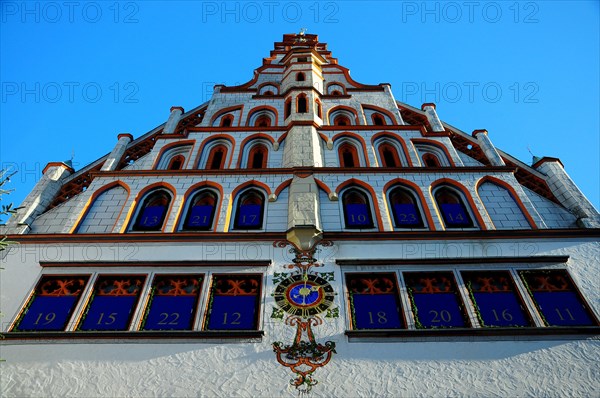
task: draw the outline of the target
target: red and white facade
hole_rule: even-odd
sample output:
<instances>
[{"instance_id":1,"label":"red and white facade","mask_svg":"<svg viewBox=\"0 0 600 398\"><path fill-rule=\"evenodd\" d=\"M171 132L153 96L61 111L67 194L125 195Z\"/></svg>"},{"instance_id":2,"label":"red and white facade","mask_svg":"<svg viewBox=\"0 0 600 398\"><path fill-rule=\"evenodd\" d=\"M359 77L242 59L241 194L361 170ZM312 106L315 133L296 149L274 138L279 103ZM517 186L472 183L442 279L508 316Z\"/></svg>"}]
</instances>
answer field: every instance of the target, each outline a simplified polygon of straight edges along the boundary
<instances>
[{"instance_id":1,"label":"red and white facade","mask_svg":"<svg viewBox=\"0 0 600 398\"><path fill-rule=\"evenodd\" d=\"M211 100L191 110L172 107L166 122L138 138L122 133L109 154L76 172L65 163L50 163L18 214L1 231L20 243L1 253L2 353L0 391L7 396L279 396L308 390L316 396L479 396L496 395L593 396L600 388L600 334L600 214L569 178L558 158L541 158L532 167L495 148L486 130L466 133L441 121L433 103L416 108L395 100L389 84L366 85L355 82L316 35L288 34L278 43L248 83L236 87L216 86Z\"/></svg>"}]
</instances>

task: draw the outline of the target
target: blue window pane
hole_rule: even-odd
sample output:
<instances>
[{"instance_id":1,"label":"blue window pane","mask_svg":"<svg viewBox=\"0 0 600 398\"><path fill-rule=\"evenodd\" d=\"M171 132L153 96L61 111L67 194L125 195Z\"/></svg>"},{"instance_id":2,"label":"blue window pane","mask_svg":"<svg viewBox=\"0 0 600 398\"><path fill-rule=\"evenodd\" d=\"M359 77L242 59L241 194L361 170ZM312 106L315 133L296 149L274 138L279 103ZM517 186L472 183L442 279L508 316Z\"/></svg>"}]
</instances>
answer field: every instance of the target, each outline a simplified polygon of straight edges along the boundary
<instances>
[{"instance_id":1,"label":"blue window pane","mask_svg":"<svg viewBox=\"0 0 600 398\"><path fill-rule=\"evenodd\" d=\"M238 212L236 218L236 227L256 228L260 228L262 220L262 205L249 204L239 206Z\"/></svg>"},{"instance_id":2,"label":"blue window pane","mask_svg":"<svg viewBox=\"0 0 600 398\"><path fill-rule=\"evenodd\" d=\"M436 293L434 294L414 294L414 299L417 309L417 316L421 324L426 328L445 327L464 327L465 323L463 317L456 295L453 293Z\"/></svg>"},{"instance_id":3,"label":"blue window pane","mask_svg":"<svg viewBox=\"0 0 600 398\"><path fill-rule=\"evenodd\" d=\"M22 331L29 331L40 330L53 331L64 330L74 307L79 297L77 296L36 296L16 329Z\"/></svg>"},{"instance_id":4,"label":"blue window pane","mask_svg":"<svg viewBox=\"0 0 600 398\"><path fill-rule=\"evenodd\" d=\"M534 292L533 296L545 318L548 324L552 326L571 326L580 325L582 326L595 325L594 321L592 320L583 306L576 292L562 291L556 292Z\"/></svg>"},{"instance_id":5,"label":"blue window pane","mask_svg":"<svg viewBox=\"0 0 600 398\"><path fill-rule=\"evenodd\" d=\"M530 326L530 322L526 318L524 312L518 299L513 292L499 293L486 293L473 293L480 315L483 320L485 326L500 326L504 327L515 326Z\"/></svg>"},{"instance_id":6,"label":"blue window pane","mask_svg":"<svg viewBox=\"0 0 600 398\"><path fill-rule=\"evenodd\" d=\"M253 295L233 296L220 296L214 295L208 325L208 330L231 330L235 329L244 330L249 330L256 329L257 296Z\"/></svg>"},{"instance_id":7,"label":"blue window pane","mask_svg":"<svg viewBox=\"0 0 600 398\"><path fill-rule=\"evenodd\" d=\"M393 329L402 328L402 323L400 318L399 309L396 296L388 294L372 295L353 294L352 299L355 322L355 329Z\"/></svg>"},{"instance_id":8,"label":"blue window pane","mask_svg":"<svg viewBox=\"0 0 600 398\"><path fill-rule=\"evenodd\" d=\"M96 295L89 307L89 310L80 328L82 330L127 330L137 300L137 296L110 296Z\"/></svg>"},{"instance_id":9,"label":"blue window pane","mask_svg":"<svg viewBox=\"0 0 600 398\"><path fill-rule=\"evenodd\" d=\"M414 204L393 204L395 220L397 225L402 226L417 226L422 225L420 215L417 208Z\"/></svg>"},{"instance_id":10,"label":"blue window pane","mask_svg":"<svg viewBox=\"0 0 600 398\"><path fill-rule=\"evenodd\" d=\"M470 218L461 204L440 204L444 220L447 226L462 227L467 227L472 225Z\"/></svg>"},{"instance_id":11,"label":"blue window pane","mask_svg":"<svg viewBox=\"0 0 600 398\"><path fill-rule=\"evenodd\" d=\"M14 329L16 331L51 331L64 330L86 286L89 276L87 275L73 275L69 276L43 276L37 285L34 293L20 317Z\"/></svg>"},{"instance_id":12,"label":"blue window pane","mask_svg":"<svg viewBox=\"0 0 600 398\"><path fill-rule=\"evenodd\" d=\"M193 320L194 308L195 310L197 296L162 296L154 295L144 326L144 330L184 330L191 329Z\"/></svg>"},{"instance_id":13,"label":"blue window pane","mask_svg":"<svg viewBox=\"0 0 600 398\"><path fill-rule=\"evenodd\" d=\"M186 228L195 229L201 229L210 228L212 221L212 214L215 206L205 205L197 205L199 206L194 206L190 209L190 213L187 218L185 226Z\"/></svg>"},{"instance_id":14,"label":"blue window pane","mask_svg":"<svg viewBox=\"0 0 600 398\"><path fill-rule=\"evenodd\" d=\"M346 204L344 207L346 218L347 227L368 227L372 226L370 211L366 204Z\"/></svg>"},{"instance_id":15,"label":"blue window pane","mask_svg":"<svg viewBox=\"0 0 600 398\"><path fill-rule=\"evenodd\" d=\"M149 206L144 208L141 217L139 218L139 222L138 226L144 229L160 228L161 227L166 210L166 206Z\"/></svg>"}]
</instances>

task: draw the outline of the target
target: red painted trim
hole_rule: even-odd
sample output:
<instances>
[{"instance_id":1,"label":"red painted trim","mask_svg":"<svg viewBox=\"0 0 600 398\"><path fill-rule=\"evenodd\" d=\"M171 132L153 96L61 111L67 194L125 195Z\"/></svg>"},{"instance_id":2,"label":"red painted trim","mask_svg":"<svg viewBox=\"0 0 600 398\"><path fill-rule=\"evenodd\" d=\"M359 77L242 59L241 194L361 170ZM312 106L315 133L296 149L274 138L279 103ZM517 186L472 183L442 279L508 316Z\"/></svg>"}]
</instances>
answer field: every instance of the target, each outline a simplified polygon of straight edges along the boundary
<instances>
[{"instance_id":1,"label":"red painted trim","mask_svg":"<svg viewBox=\"0 0 600 398\"><path fill-rule=\"evenodd\" d=\"M357 82L350 77L349 69L337 64L331 64L323 65L323 74L336 74L343 73L344 76L347 82L353 86L360 89L384 89L379 85L365 85ZM337 72L330 71L326 71L326 69L337 69Z\"/></svg>"},{"instance_id":2,"label":"red painted trim","mask_svg":"<svg viewBox=\"0 0 600 398\"><path fill-rule=\"evenodd\" d=\"M257 93L260 93L263 87L267 86L271 86L276 88L276 89L273 95L279 95L280 89L281 89L281 85L279 83L275 82L266 82L257 86ZM257 94L260 95L262 94Z\"/></svg>"},{"instance_id":3,"label":"red painted trim","mask_svg":"<svg viewBox=\"0 0 600 398\"><path fill-rule=\"evenodd\" d=\"M538 229L538 227L528 211L522 202L519 196L512 186L506 182L494 177L490 176L485 176L478 181L475 186L478 197L479 195L479 189L482 184L488 182L499 186L507 190L525 217L532 228L533 229ZM485 203L480 199L483 204L485 208Z\"/></svg>"},{"instance_id":4,"label":"red painted trim","mask_svg":"<svg viewBox=\"0 0 600 398\"><path fill-rule=\"evenodd\" d=\"M445 154L449 163L450 163L451 167L456 167L456 166L446 146L435 141L424 139L420 139L416 138L418 139L411 139L412 144L413 143L430 145L442 150Z\"/></svg>"},{"instance_id":5,"label":"red painted trim","mask_svg":"<svg viewBox=\"0 0 600 398\"><path fill-rule=\"evenodd\" d=\"M279 185L275 190L274 194L277 196L286 188L290 186L293 179L291 178L290 178Z\"/></svg>"},{"instance_id":6,"label":"red painted trim","mask_svg":"<svg viewBox=\"0 0 600 398\"><path fill-rule=\"evenodd\" d=\"M210 121L210 125L214 127L213 124L219 117L223 116L228 113L235 111L239 111L238 118L238 126L240 126L242 112L244 105L235 105L237 106L233 106L220 109L219 111L212 116ZM235 115L233 115L234 117L234 121L235 119ZM232 126L230 127L233 127L233 123Z\"/></svg>"},{"instance_id":7,"label":"red painted trim","mask_svg":"<svg viewBox=\"0 0 600 398\"><path fill-rule=\"evenodd\" d=\"M487 135L488 134L487 130L483 129L477 129L479 130L475 130L472 132L472 136L475 137L479 134L483 134Z\"/></svg>"},{"instance_id":8,"label":"red painted trim","mask_svg":"<svg viewBox=\"0 0 600 398\"><path fill-rule=\"evenodd\" d=\"M360 159L358 154L358 150L355 145L348 141L342 142L342 144L338 146L338 159L340 166L344 168L360 166ZM344 153L350 153L352 160L353 165L346 164L346 159L345 161Z\"/></svg>"},{"instance_id":9,"label":"red painted trim","mask_svg":"<svg viewBox=\"0 0 600 398\"><path fill-rule=\"evenodd\" d=\"M317 98L316 97L314 101L315 103L315 108L314 108L316 112L315 113L321 120L322 118L322 105L321 101Z\"/></svg>"},{"instance_id":10,"label":"red painted trim","mask_svg":"<svg viewBox=\"0 0 600 398\"><path fill-rule=\"evenodd\" d=\"M269 150L263 143L259 143L252 146L249 152L246 167L248 169L263 169L267 168L268 162L268 158ZM260 167L254 167L254 157L259 150L265 152L265 153L262 159Z\"/></svg>"},{"instance_id":11,"label":"red painted trim","mask_svg":"<svg viewBox=\"0 0 600 398\"><path fill-rule=\"evenodd\" d=\"M342 91L342 95L347 95L346 90L345 84L340 82L331 82L327 84L325 88L325 94L333 96L337 96L333 94L329 94L329 89L331 86L340 87ZM327 72L323 71L323 75L324 74Z\"/></svg>"},{"instance_id":12,"label":"red painted trim","mask_svg":"<svg viewBox=\"0 0 600 398\"><path fill-rule=\"evenodd\" d=\"M486 175L490 173L515 173L515 167L501 166L496 167L488 166L460 167L443 167L435 168L413 167L386 168L372 167L359 167L355 168L350 171L346 169L338 167L331 167L297 166L299 167L277 168L272 168L261 170L253 170L252 174L266 175L298 173L316 174L320 175L322 174L357 175L361 173L378 174L386 174L395 173L399 175L411 173L424 174L433 174L435 173L446 174L454 173L459 174L464 174L481 173L481 175ZM232 175L248 175L249 171L245 169L239 169L234 168L222 170L200 170L196 169L176 170L131 170L112 172L100 172L98 171L90 172L90 177L116 177L121 178L127 176L133 177L148 176L162 177L167 176L198 176L231 174Z\"/></svg>"},{"instance_id":13,"label":"red painted trim","mask_svg":"<svg viewBox=\"0 0 600 398\"><path fill-rule=\"evenodd\" d=\"M203 140L197 153L198 156L195 167L196 169L200 169L200 163L204 149L208 145L214 140L223 139L227 141L231 144L231 152L233 152L235 145L235 139L229 135L221 134L217 134L208 137L204 140ZM227 169L230 168L232 159L234 155L228 150L229 161L225 161ZM203 168L205 169L206 163Z\"/></svg>"},{"instance_id":14,"label":"red painted trim","mask_svg":"<svg viewBox=\"0 0 600 398\"><path fill-rule=\"evenodd\" d=\"M305 93L301 93L297 95L295 100L296 104L296 113L303 113L309 114L311 111L311 107L309 106L310 102L308 97ZM299 112L299 101L302 97L305 101L306 105L306 112Z\"/></svg>"},{"instance_id":15,"label":"red painted trim","mask_svg":"<svg viewBox=\"0 0 600 398\"><path fill-rule=\"evenodd\" d=\"M324 232L324 239L346 241L389 241L398 242L411 240L432 242L460 240L475 240L479 239L494 241L503 240L509 243L519 239L528 239L542 241L560 239L579 239L600 238L600 229L570 229L480 230L462 230L429 231L427 230L411 231ZM254 235L243 232L191 232L172 234L154 234L130 232L126 234L49 234L7 235L7 239L17 241L21 244L33 244L64 243L75 244L128 242L135 243L150 243L159 242L163 243L208 241L215 242L247 241L258 242L285 240L285 232L262 232Z\"/></svg>"},{"instance_id":16,"label":"red painted trim","mask_svg":"<svg viewBox=\"0 0 600 398\"><path fill-rule=\"evenodd\" d=\"M185 165L186 161L186 157L181 154L177 154L179 155L176 155L171 158L167 167L168 170L172 170L174 162L178 160L181 164L181 167L176 168L176 170L183 169Z\"/></svg>"},{"instance_id":17,"label":"red painted trim","mask_svg":"<svg viewBox=\"0 0 600 398\"><path fill-rule=\"evenodd\" d=\"M421 158L423 162L425 167L441 167L440 161L438 158L438 156L432 153L424 153ZM428 160L429 160L433 161L434 165L432 166L428 164Z\"/></svg>"},{"instance_id":18,"label":"red painted trim","mask_svg":"<svg viewBox=\"0 0 600 398\"><path fill-rule=\"evenodd\" d=\"M271 195L271 190L269 186L262 182L253 179L251 180L246 182L236 187L232 192L232 198L236 198L239 192L249 187L254 186L263 189L267 194L267 198L264 199L268 201L268 196Z\"/></svg>"},{"instance_id":19,"label":"red painted trim","mask_svg":"<svg viewBox=\"0 0 600 398\"><path fill-rule=\"evenodd\" d=\"M186 140L184 141L179 141L165 145L160 151L159 154L155 160L152 169L156 169L161 161L163 156L165 152L177 147L182 146L190 145L189 155L193 154L193 148L196 143L196 140ZM185 168L191 156L187 156L186 161L182 168Z\"/></svg>"},{"instance_id":20,"label":"red painted trim","mask_svg":"<svg viewBox=\"0 0 600 398\"><path fill-rule=\"evenodd\" d=\"M280 144L284 141L288 134L288 132L286 132L280 136L277 140L278 143Z\"/></svg>"},{"instance_id":21,"label":"red painted trim","mask_svg":"<svg viewBox=\"0 0 600 398\"><path fill-rule=\"evenodd\" d=\"M42 172L42 175L45 174L48 169L52 167L60 167L65 169L71 173L74 173L74 169L66 164L62 162L49 162L45 167Z\"/></svg>"},{"instance_id":22,"label":"red painted trim","mask_svg":"<svg viewBox=\"0 0 600 398\"><path fill-rule=\"evenodd\" d=\"M215 213L213 221L213 225L211 231L216 232L220 213L224 196L222 186L217 183L209 181L204 181L191 185L185 193L177 215L174 230L179 233L178 228L184 216L183 212L190 197L196 193L204 188L212 188L218 191L218 203L215 209Z\"/></svg>"},{"instance_id":23,"label":"red painted trim","mask_svg":"<svg viewBox=\"0 0 600 398\"><path fill-rule=\"evenodd\" d=\"M320 132L318 132L319 137L326 143L328 142L329 138L328 136Z\"/></svg>"},{"instance_id":24,"label":"red painted trim","mask_svg":"<svg viewBox=\"0 0 600 398\"><path fill-rule=\"evenodd\" d=\"M106 185L101 187L95 191L87 202L75 223L73 228L71 229L70 233L75 233L87 215L88 211L92 208L97 198L104 193L109 190L118 186L124 188L127 192L127 197L120 210L118 215L114 221L113 226L110 231L112 231L118 222L131 192L129 186L121 180L117 180L109 183Z\"/></svg>"},{"instance_id":25,"label":"red painted trim","mask_svg":"<svg viewBox=\"0 0 600 398\"><path fill-rule=\"evenodd\" d=\"M388 148L392 155L394 159L395 167L401 167L402 163L397 149L394 145L388 142L384 142L377 146L377 151L379 155L379 157L382 163L385 161L385 156L384 149ZM388 165L383 165L386 167L391 167Z\"/></svg>"},{"instance_id":26,"label":"red painted trim","mask_svg":"<svg viewBox=\"0 0 600 398\"><path fill-rule=\"evenodd\" d=\"M130 139L130 141L132 141L134 137L131 134L127 133L122 133L117 135L118 140L120 140L122 138L126 137Z\"/></svg>"},{"instance_id":27,"label":"red painted trim","mask_svg":"<svg viewBox=\"0 0 600 398\"><path fill-rule=\"evenodd\" d=\"M286 98L284 102L284 120L291 116L292 110L292 96L290 96Z\"/></svg>"},{"instance_id":28,"label":"red painted trim","mask_svg":"<svg viewBox=\"0 0 600 398\"><path fill-rule=\"evenodd\" d=\"M275 107L264 105L260 106L258 106L251 109L248 114L246 120L246 126L250 126L249 124L252 117L256 112L260 112L261 110L265 110L270 111L274 113L275 119L272 124L273 126L277 126L279 124L278 115L278 111ZM252 126L255 127L259 127L257 126Z\"/></svg>"},{"instance_id":29,"label":"red painted trim","mask_svg":"<svg viewBox=\"0 0 600 398\"><path fill-rule=\"evenodd\" d=\"M394 125L397 124L397 120L395 115L393 113L386 109L374 105L366 104L368 105L361 104L362 108L372 110L379 113L382 113L388 116ZM384 124L386 121L384 117L384 119Z\"/></svg>"},{"instance_id":30,"label":"red painted trim","mask_svg":"<svg viewBox=\"0 0 600 398\"><path fill-rule=\"evenodd\" d=\"M355 118L355 123L356 125L360 125L358 112L353 108L346 106L342 105L338 105L328 111L326 117L327 122L330 123L330 116L332 112L334 112L338 110L346 110L354 114ZM370 126L371 131L372 130L372 126ZM347 128L349 126L343 126Z\"/></svg>"},{"instance_id":31,"label":"red painted trim","mask_svg":"<svg viewBox=\"0 0 600 398\"><path fill-rule=\"evenodd\" d=\"M366 167L370 167L370 164L366 145L363 139L360 135L350 132L343 132L345 133L340 133L335 135L332 139L335 145L336 140L345 138L346 137L351 138L358 141L362 147L363 151L363 156L365 161Z\"/></svg>"},{"instance_id":32,"label":"red painted trim","mask_svg":"<svg viewBox=\"0 0 600 398\"><path fill-rule=\"evenodd\" d=\"M241 168L242 155L245 153L246 149L246 144L252 140L261 139L261 138L266 140L270 142L274 145L275 141L273 137L269 135L261 133L257 133L259 134L254 134L245 138L241 143L240 146L240 153L238 157L237 166L237 168ZM269 148L266 149L269 150Z\"/></svg>"},{"instance_id":33,"label":"red painted trim","mask_svg":"<svg viewBox=\"0 0 600 398\"><path fill-rule=\"evenodd\" d=\"M434 103L423 103L421 106L421 110L424 111L425 109L425 107L430 106L434 108L435 110L436 108L436 104Z\"/></svg>"},{"instance_id":34,"label":"red painted trim","mask_svg":"<svg viewBox=\"0 0 600 398\"><path fill-rule=\"evenodd\" d=\"M326 184L320 180L316 178L314 178L315 181L318 187L319 188L321 189L329 195L332 191L330 187Z\"/></svg>"},{"instance_id":35,"label":"red painted trim","mask_svg":"<svg viewBox=\"0 0 600 398\"><path fill-rule=\"evenodd\" d=\"M377 227L378 231L383 231L383 224L379 207L376 194L373 188L368 184L362 181L355 178L352 178L343 182L336 188L336 192L342 201L341 191L349 187L354 186L358 186L363 188L368 191L371 197L371 201L373 204L373 209L375 213L375 218L377 221Z\"/></svg>"},{"instance_id":36,"label":"red painted trim","mask_svg":"<svg viewBox=\"0 0 600 398\"><path fill-rule=\"evenodd\" d=\"M404 157L408 163L408 167L413 167L412 161L409 155L408 149L406 144L403 138L396 134L391 132L384 131L376 134L372 136L371 141L371 146L375 147L376 141L380 139L387 138L395 141L399 143L404 153Z\"/></svg>"},{"instance_id":37,"label":"red painted trim","mask_svg":"<svg viewBox=\"0 0 600 398\"><path fill-rule=\"evenodd\" d=\"M181 110L182 114L185 113L184 108L180 106L173 106L170 108L170 112L171 112L176 109L177 109Z\"/></svg>"},{"instance_id":38,"label":"red painted trim","mask_svg":"<svg viewBox=\"0 0 600 398\"><path fill-rule=\"evenodd\" d=\"M135 215L137 211L137 207L145 197L147 193L153 190L161 188L165 189L171 193L171 199L167 213L165 216L163 224L161 228L161 232L165 232L165 228L168 223L173 204L176 198L176 194L177 190L170 184L164 181L160 181L152 184L143 188L136 196L131 206L130 210L125 219L123 225L126 226L123 232L127 232L132 226L131 224L133 215Z\"/></svg>"},{"instance_id":39,"label":"red painted trim","mask_svg":"<svg viewBox=\"0 0 600 398\"><path fill-rule=\"evenodd\" d=\"M418 185L411 181L399 178L396 178L386 183L383 189L386 199L388 199L387 192L391 190L397 186L403 186L407 188L412 192L415 193L420 201L423 211L427 220L428 228L433 231L437 230L436 229L435 224L429 208L425 197L423 194L421 189Z\"/></svg>"},{"instance_id":40,"label":"red painted trim","mask_svg":"<svg viewBox=\"0 0 600 398\"><path fill-rule=\"evenodd\" d=\"M295 63L286 65L287 71L284 72L281 78L282 82L289 78L293 82L297 82L301 85L293 85L292 88L308 88L300 84L303 82L307 82L306 78L307 74L311 74L313 73L317 75L321 79L323 79L323 76L312 68L312 62L308 62L304 63ZM300 81L296 80L297 73L304 73L305 77L305 81ZM302 65L306 66L306 68L300 68L290 69L291 65L295 66Z\"/></svg>"},{"instance_id":41,"label":"red painted trim","mask_svg":"<svg viewBox=\"0 0 600 398\"><path fill-rule=\"evenodd\" d=\"M476 206L468 190L465 186L454 180L446 178L442 178L433 182L430 186L430 193L433 202L437 208L437 203L433 194L434 189L442 185L446 185L456 189L462 193L464 199L466 199L477 222L482 230L488 230L483 219L478 211ZM444 226L443 219L442 218L441 222Z\"/></svg>"},{"instance_id":42,"label":"red painted trim","mask_svg":"<svg viewBox=\"0 0 600 398\"><path fill-rule=\"evenodd\" d=\"M535 169L539 168L543 163L550 162L558 162L564 169L564 166L562 162L561 162L559 158L549 157L544 157L541 159L532 166Z\"/></svg>"}]
</instances>

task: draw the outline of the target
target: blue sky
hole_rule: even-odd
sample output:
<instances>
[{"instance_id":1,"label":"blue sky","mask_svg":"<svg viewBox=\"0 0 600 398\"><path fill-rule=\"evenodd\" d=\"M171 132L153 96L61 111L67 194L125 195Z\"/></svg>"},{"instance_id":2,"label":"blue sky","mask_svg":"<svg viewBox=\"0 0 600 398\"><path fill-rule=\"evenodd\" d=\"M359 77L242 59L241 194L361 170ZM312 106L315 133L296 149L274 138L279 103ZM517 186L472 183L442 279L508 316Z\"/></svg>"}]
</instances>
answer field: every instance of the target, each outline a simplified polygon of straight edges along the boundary
<instances>
[{"instance_id":1,"label":"blue sky","mask_svg":"<svg viewBox=\"0 0 600 398\"><path fill-rule=\"evenodd\" d=\"M495 146L529 164L531 157L528 148L537 156L560 157L568 173L596 207L600 207L599 1L441 2L406 1L386 2L339 1L175 2L148 1L104 2L1 2L0 43L0 166L18 171L9 187L16 190L2 201L20 203L35 184L47 162L69 160L74 153L73 164L77 170L111 151L119 133L128 132L138 137L167 120L170 106L182 106L188 110L208 100L214 84L236 85L248 81L282 34L298 32L303 26L327 44L341 65L350 68L353 79L365 84L390 83L396 99L418 107L424 102L436 102L439 118L468 133L485 127Z\"/></svg>"}]
</instances>

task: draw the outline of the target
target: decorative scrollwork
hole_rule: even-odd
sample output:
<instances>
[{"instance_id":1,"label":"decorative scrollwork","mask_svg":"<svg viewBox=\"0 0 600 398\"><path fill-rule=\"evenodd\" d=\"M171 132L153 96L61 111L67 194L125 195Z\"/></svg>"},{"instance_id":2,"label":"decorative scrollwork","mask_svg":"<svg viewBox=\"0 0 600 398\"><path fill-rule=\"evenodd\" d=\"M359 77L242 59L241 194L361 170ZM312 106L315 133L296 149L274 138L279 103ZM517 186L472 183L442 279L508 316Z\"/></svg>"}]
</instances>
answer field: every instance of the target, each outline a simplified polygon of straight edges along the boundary
<instances>
[{"instance_id":1,"label":"decorative scrollwork","mask_svg":"<svg viewBox=\"0 0 600 398\"><path fill-rule=\"evenodd\" d=\"M241 277L224 278L218 279L216 283L215 290L216 294L220 295L229 296L257 295L260 285L259 281L254 278L247 278L239 276Z\"/></svg>"},{"instance_id":2,"label":"decorative scrollwork","mask_svg":"<svg viewBox=\"0 0 600 398\"><path fill-rule=\"evenodd\" d=\"M79 295L82 291L85 285L86 281L85 279L52 279L43 283L40 289L40 295L45 296L66 296Z\"/></svg>"},{"instance_id":3,"label":"decorative scrollwork","mask_svg":"<svg viewBox=\"0 0 600 398\"><path fill-rule=\"evenodd\" d=\"M335 342L328 341L323 344L316 342L312 328L321 325L324 320L313 313L325 310L321 307L313 312L308 311L303 307L304 301L300 304L292 305L290 297L282 309L289 312L294 308L297 315L299 311L303 316L288 316L285 321L286 325L297 328L294 340L291 344L285 345L281 342L273 342L273 349L280 364L290 369L297 376L290 380L290 385L296 388L301 393L308 393L319 382L312 377L315 371L329 362L335 352ZM318 273L310 272L312 267L320 267L324 265L318 263L315 254L317 250L316 245L307 250L301 250L293 245L289 252L293 254L292 264L286 264L285 268L298 270L289 279L297 278L300 274L304 281L320 279ZM283 248L292 243L285 241L279 241L272 244L276 247ZM326 247L334 245L332 241L320 241L319 244ZM305 293L299 292L306 298L308 294L308 282L304 284ZM332 297L329 302L324 301L321 305L325 308L332 303ZM322 280L323 286L330 286L326 280ZM280 282L278 289L286 290L281 287L285 280ZM315 286L311 283L310 293ZM333 298L333 289L329 288ZM333 280L333 272L331 276Z\"/></svg>"},{"instance_id":4,"label":"decorative scrollwork","mask_svg":"<svg viewBox=\"0 0 600 398\"><path fill-rule=\"evenodd\" d=\"M312 331L312 326L317 326L323 323L322 318L316 317L310 318L305 321L298 317L287 317L286 324L297 327L296 336L292 344L285 345L281 342L273 342L273 350L276 354L278 362L282 365L291 369L296 374L295 378L290 380L290 384L300 391L307 393L319 382L312 377L315 370L327 364L331 359L335 351L335 342L328 341L323 344L316 342Z\"/></svg>"},{"instance_id":5,"label":"decorative scrollwork","mask_svg":"<svg viewBox=\"0 0 600 398\"><path fill-rule=\"evenodd\" d=\"M137 278L116 278L114 279L106 279L100 283L97 294L105 296L136 296L143 285L144 280Z\"/></svg>"},{"instance_id":6,"label":"decorative scrollwork","mask_svg":"<svg viewBox=\"0 0 600 398\"><path fill-rule=\"evenodd\" d=\"M273 242L273 247L282 248L284 248L290 244L287 240L279 240L281 241L277 241Z\"/></svg>"},{"instance_id":7,"label":"decorative scrollwork","mask_svg":"<svg viewBox=\"0 0 600 398\"><path fill-rule=\"evenodd\" d=\"M169 296L192 296L196 294L200 288L200 280L193 278L188 278L180 277L182 278L175 277L177 278L166 278L159 281L156 286L156 295Z\"/></svg>"}]
</instances>

